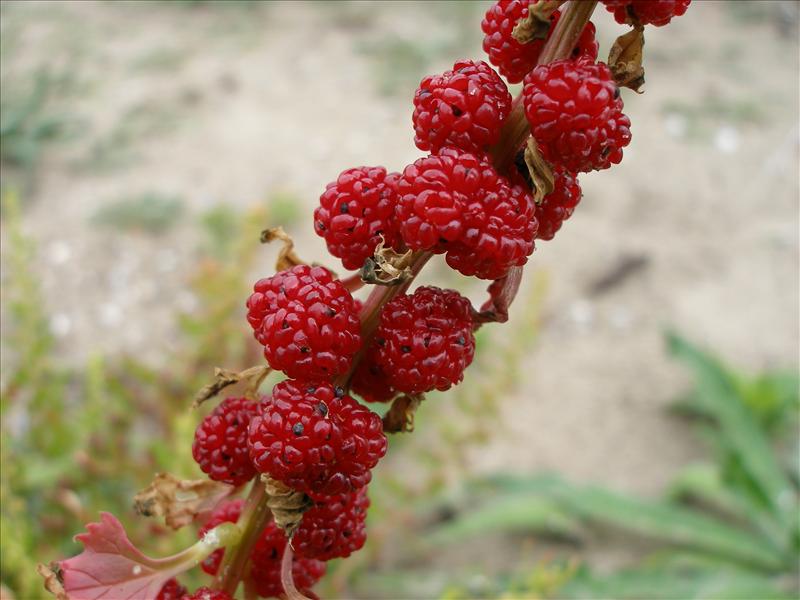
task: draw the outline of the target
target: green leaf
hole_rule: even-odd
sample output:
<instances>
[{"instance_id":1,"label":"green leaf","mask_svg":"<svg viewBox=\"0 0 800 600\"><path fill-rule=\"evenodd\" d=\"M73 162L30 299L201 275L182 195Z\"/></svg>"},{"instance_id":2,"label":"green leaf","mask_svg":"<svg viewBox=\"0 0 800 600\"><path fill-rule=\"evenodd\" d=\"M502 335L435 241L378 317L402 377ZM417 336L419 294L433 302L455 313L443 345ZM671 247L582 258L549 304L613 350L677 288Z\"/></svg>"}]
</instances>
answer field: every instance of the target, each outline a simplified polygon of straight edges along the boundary
<instances>
[{"instance_id":1,"label":"green leaf","mask_svg":"<svg viewBox=\"0 0 800 600\"><path fill-rule=\"evenodd\" d=\"M667 339L670 350L677 357L685 361L695 372L697 378L698 402L702 402L702 408L718 422L721 435L728 449L739 462L749 478L755 483L763 501L780 520L785 528L792 527L795 520L794 514L796 494L775 457L763 432L757 425L754 417L738 396L735 383L725 370L716 360L674 334L668 334Z\"/></svg>"},{"instance_id":2,"label":"green leaf","mask_svg":"<svg viewBox=\"0 0 800 600\"><path fill-rule=\"evenodd\" d=\"M540 495L526 494L515 494L499 498L446 523L434 531L428 540L431 544L437 545L458 542L466 538L483 534L502 532L518 532L522 530L528 530L565 539L575 539L580 535L577 521L558 507L554 501Z\"/></svg>"}]
</instances>

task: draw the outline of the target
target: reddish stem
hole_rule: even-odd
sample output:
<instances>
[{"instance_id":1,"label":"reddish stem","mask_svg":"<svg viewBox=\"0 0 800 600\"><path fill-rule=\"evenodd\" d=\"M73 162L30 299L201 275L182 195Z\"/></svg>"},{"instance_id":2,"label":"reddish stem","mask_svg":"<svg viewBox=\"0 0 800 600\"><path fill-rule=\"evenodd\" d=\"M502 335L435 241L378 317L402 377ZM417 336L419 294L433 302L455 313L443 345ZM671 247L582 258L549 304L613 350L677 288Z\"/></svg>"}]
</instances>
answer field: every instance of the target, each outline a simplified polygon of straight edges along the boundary
<instances>
[{"instance_id":1,"label":"reddish stem","mask_svg":"<svg viewBox=\"0 0 800 600\"><path fill-rule=\"evenodd\" d=\"M294 582L292 569L293 565L293 549L291 545L291 540L289 540L286 545L282 559L281 568L281 582L283 586L285 594L287 600L310 600L297 589Z\"/></svg>"}]
</instances>

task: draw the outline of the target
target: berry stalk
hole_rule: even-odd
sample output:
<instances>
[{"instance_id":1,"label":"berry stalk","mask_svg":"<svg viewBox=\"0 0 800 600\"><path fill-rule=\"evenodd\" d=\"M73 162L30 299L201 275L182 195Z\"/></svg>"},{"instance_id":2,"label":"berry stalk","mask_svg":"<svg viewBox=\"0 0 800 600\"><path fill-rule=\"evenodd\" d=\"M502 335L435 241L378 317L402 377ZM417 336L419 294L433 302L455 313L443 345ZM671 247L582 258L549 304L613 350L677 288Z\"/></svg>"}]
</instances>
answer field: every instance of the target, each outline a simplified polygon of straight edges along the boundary
<instances>
[{"instance_id":1,"label":"berry stalk","mask_svg":"<svg viewBox=\"0 0 800 600\"><path fill-rule=\"evenodd\" d=\"M258 476L254 481L237 525L243 530L238 544L227 548L214 583L214 588L222 590L233 596L243 575L249 557L262 531L272 516L267 504L268 498L265 485Z\"/></svg>"}]
</instances>

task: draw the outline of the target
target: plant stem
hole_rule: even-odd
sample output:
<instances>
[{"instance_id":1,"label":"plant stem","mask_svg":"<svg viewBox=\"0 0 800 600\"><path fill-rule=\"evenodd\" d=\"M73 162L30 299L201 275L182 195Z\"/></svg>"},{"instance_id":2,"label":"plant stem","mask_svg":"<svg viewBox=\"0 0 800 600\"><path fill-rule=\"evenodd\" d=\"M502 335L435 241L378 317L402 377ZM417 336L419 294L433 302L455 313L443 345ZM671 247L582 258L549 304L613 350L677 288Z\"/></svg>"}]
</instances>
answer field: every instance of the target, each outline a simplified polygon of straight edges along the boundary
<instances>
[{"instance_id":1,"label":"plant stem","mask_svg":"<svg viewBox=\"0 0 800 600\"><path fill-rule=\"evenodd\" d=\"M233 597L249 560L251 552L261 533L271 517L271 513L267 505L267 496L265 486L260 478L256 478L244 506L238 523L242 530L242 534L238 544L232 547L227 548L214 583L214 587L225 591Z\"/></svg>"},{"instance_id":2,"label":"plant stem","mask_svg":"<svg viewBox=\"0 0 800 600\"><path fill-rule=\"evenodd\" d=\"M239 544L227 550L215 582L215 588L224 590L233 596L249 559L253 547L271 515L267 505L268 499L263 482L256 478L239 521L243 531ZM355 357L350 371L338 378L334 383L347 389L353 373L370 343L378 325L380 312L385 304L408 289L417 275L432 256L430 252L416 251L411 260L411 276L400 286L385 286L375 285L365 303L361 313L362 348ZM541 64L569 56L597 4L597 0L571 0L542 51L539 60ZM500 141L489 150L493 163L498 172L505 175L513 163L517 151L526 143L530 131L520 93L513 101L512 110L501 131ZM289 598L304 598L295 588L287 561L291 561L291 545L287 544L283 567L284 585ZM519 286L519 276L506 278ZM346 281L348 286L354 287L358 285L352 278ZM508 305L516 293L514 288Z\"/></svg>"}]
</instances>

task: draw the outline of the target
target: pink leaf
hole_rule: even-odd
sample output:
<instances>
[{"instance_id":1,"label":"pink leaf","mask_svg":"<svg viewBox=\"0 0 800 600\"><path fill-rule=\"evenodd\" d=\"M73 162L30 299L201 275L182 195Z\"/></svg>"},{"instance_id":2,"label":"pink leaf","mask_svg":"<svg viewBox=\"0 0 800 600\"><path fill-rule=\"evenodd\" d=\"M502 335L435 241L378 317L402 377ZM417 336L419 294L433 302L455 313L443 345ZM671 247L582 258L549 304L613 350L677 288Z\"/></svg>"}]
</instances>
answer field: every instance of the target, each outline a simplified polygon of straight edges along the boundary
<instances>
[{"instance_id":1,"label":"pink leaf","mask_svg":"<svg viewBox=\"0 0 800 600\"><path fill-rule=\"evenodd\" d=\"M79 555L59 563L60 579L69 600L146 600L155 598L164 583L176 575L191 568L217 548L231 541L232 530L213 530L195 545L175 555L160 559L153 559L143 554L130 542L122 525L114 516L108 513L101 513L101 522L88 524L86 533L77 535L75 539L84 545L84 551Z\"/></svg>"}]
</instances>

